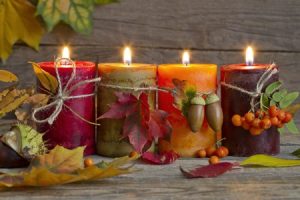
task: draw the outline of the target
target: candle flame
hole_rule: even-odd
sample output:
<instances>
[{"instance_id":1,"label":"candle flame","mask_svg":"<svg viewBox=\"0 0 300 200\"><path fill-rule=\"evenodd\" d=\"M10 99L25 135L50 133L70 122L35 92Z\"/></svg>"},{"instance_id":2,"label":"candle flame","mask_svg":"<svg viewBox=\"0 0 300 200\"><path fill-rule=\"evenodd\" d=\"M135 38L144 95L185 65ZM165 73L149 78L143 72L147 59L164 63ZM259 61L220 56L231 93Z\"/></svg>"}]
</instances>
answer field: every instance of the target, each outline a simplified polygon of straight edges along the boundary
<instances>
[{"instance_id":1,"label":"candle flame","mask_svg":"<svg viewBox=\"0 0 300 200\"><path fill-rule=\"evenodd\" d=\"M182 61L183 65L188 66L190 63L190 56L188 51L184 51L182 57Z\"/></svg>"},{"instance_id":2,"label":"candle flame","mask_svg":"<svg viewBox=\"0 0 300 200\"><path fill-rule=\"evenodd\" d=\"M129 47L125 47L123 54L123 60L124 64L128 65L128 67L131 63L131 58L132 60L131 56L132 57L130 48Z\"/></svg>"},{"instance_id":3,"label":"candle flame","mask_svg":"<svg viewBox=\"0 0 300 200\"><path fill-rule=\"evenodd\" d=\"M254 61L254 53L252 47L248 46L246 50L246 60L245 58L246 62L246 65L249 66L253 65Z\"/></svg>"},{"instance_id":4,"label":"candle flame","mask_svg":"<svg viewBox=\"0 0 300 200\"><path fill-rule=\"evenodd\" d=\"M69 59L70 57L70 52L68 47L66 46L65 46L62 51L62 58L66 58Z\"/></svg>"}]
</instances>

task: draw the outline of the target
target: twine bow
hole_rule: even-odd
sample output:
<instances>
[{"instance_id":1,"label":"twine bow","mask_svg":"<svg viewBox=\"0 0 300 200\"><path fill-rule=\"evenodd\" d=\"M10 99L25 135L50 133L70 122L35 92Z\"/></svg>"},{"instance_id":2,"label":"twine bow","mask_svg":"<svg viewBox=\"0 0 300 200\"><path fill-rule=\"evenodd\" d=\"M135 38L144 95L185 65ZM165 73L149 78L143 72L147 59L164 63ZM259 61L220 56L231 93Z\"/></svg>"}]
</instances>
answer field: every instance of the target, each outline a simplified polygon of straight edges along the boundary
<instances>
[{"instance_id":1,"label":"twine bow","mask_svg":"<svg viewBox=\"0 0 300 200\"><path fill-rule=\"evenodd\" d=\"M70 87L70 85L76 76L76 67L75 62L70 59L64 58L59 58L55 60L55 71L58 83L58 88L57 93L54 97L52 102L44 106L39 107L34 109L32 114L32 118L35 122L39 123L43 123L47 122L48 124L52 125L62 110L64 106L66 107L73 113L81 119L86 122L94 125L98 125L85 119L68 106L64 103L66 100L75 99L79 99L89 97L95 95L94 93L78 95L71 95L71 93L79 87L86 84L90 83L99 82L101 81L101 78L99 77L87 80L84 80L77 83ZM58 67L61 63L61 61L68 62L66 63L71 64L72 68L72 72L70 78L64 87L63 88L62 83L58 68ZM37 119L36 114L40 112L48 109L54 107L54 111L51 114L51 115L44 119Z\"/></svg>"},{"instance_id":2,"label":"twine bow","mask_svg":"<svg viewBox=\"0 0 300 200\"><path fill-rule=\"evenodd\" d=\"M256 106L255 101L256 98L262 95L262 90L265 85L274 74L278 73L275 63L272 63L262 75L258 81L256 86L256 90L254 91L249 91L237 86L225 83L226 82L221 82L221 85L225 86L232 89L239 91L250 96L251 96L250 107L251 105L251 111L254 111Z\"/></svg>"}]
</instances>

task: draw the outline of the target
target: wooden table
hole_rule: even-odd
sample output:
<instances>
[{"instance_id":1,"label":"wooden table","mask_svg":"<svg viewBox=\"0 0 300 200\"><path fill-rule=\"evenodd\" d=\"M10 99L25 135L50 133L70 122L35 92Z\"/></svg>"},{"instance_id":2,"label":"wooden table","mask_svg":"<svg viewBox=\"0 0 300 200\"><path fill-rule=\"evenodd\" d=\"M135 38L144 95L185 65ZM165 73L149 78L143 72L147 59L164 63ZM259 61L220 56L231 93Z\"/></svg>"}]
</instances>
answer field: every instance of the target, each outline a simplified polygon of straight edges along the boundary
<instances>
[{"instance_id":1,"label":"wooden table","mask_svg":"<svg viewBox=\"0 0 300 200\"><path fill-rule=\"evenodd\" d=\"M234 170L217 178L197 179L187 179L182 176L179 170L179 166L183 166L187 168L207 164L207 159L181 159L170 165L160 166L149 165L140 163L134 166L143 170L133 174L125 175L104 180L71 184L61 186L42 188L11 189L7 191L0 192L0 200L9 199L17 200L36 199L40 200L57 199L78 199L82 200L87 199L120 199L124 200L131 199L208 199L249 199L253 200L260 199L300 199L300 167L280 168L245 168ZM289 153L300 147L300 136L290 135L291 134L282 136L282 152L280 156L288 158L292 158ZM228 157L223 160L234 161L240 161L244 158ZM98 156L93 157L98 160L108 158L102 158Z\"/></svg>"}]
</instances>

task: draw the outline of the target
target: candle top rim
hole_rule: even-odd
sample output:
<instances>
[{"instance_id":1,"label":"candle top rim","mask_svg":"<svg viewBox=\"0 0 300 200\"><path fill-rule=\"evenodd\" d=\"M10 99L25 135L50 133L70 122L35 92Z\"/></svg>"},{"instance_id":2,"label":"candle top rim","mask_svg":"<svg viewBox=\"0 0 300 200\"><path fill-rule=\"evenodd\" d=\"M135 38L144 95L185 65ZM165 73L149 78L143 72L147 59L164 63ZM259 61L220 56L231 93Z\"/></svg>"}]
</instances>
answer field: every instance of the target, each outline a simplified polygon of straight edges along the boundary
<instances>
[{"instance_id":1,"label":"candle top rim","mask_svg":"<svg viewBox=\"0 0 300 200\"><path fill-rule=\"evenodd\" d=\"M250 66L249 66L244 63L239 63L241 64L235 64L223 65L221 68L222 71L239 70L243 71L244 70L264 70L272 64L263 64L255 63Z\"/></svg>"},{"instance_id":2,"label":"candle top rim","mask_svg":"<svg viewBox=\"0 0 300 200\"><path fill-rule=\"evenodd\" d=\"M76 65L76 68L93 68L95 67L95 63L90 61L74 61ZM41 65L39 66L50 68L54 68L54 62L52 61L46 61L44 62L39 62L38 65ZM72 68L72 66L70 65L64 65L63 69L64 68Z\"/></svg>"},{"instance_id":3,"label":"candle top rim","mask_svg":"<svg viewBox=\"0 0 300 200\"><path fill-rule=\"evenodd\" d=\"M217 64L207 63L192 63L187 65L176 63L178 64L174 63L176 64L169 63L171 64L159 64L159 67L171 67L186 68L213 68L217 67Z\"/></svg>"},{"instance_id":4,"label":"candle top rim","mask_svg":"<svg viewBox=\"0 0 300 200\"><path fill-rule=\"evenodd\" d=\"M155 66L156 68L156 64L139 63L131 63L131 64L127 66L127 64L123 63L98 63L98 66L101 67L112 67L127 68L133 68L148 67L153 67Z\"/></svg>"}]
</instances>

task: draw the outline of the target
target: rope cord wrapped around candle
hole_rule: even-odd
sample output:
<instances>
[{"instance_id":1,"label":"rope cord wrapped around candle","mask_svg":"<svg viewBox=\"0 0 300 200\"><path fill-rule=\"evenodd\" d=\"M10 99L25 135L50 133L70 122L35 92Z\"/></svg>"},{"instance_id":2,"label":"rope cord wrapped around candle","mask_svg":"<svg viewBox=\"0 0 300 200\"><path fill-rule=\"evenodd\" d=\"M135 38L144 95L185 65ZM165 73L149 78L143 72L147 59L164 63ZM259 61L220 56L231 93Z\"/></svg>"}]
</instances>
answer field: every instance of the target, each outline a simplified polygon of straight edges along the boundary
<instances>
[{"instance_id":1,"label":"rope cord wrapped around candle","mask_svg":"<svg viewBox=\"0 0 300 200\"><path fill-rule=\"evenodd\" d=\"M245 94L251 96L250 107L251 105L251 111L255 111L255 105L256 107L255 100L256 98L261 96L262 94L262 90L268 81L274 74L278 73L275 63L272 63L262 75L258 81L256 86L256 90L254 91L249 91L237 86L230 84L228 84L224 81L220 84L231 89L233 89Z\"/></svg>"},{"instance_id":2,"label":"rope cord wrapped around candle","mask_svg":"<svg viewBox=\"0 0 300 200\"><path fill-rule=\"evenodd\" d=\"M95 93L86 94L78 95L71 95L71 93L79 87L86 84L91 83L100 82L101 78L99 77L87 80L85 80L81 81L70 87L70 85L75 78L76 76L76 67L75 62L70 59L66 58L57 58L54 63L55 67L55 71L58 83L58 86L57 93L53 98L54 100L50 103L44 106L37 108L34 109L32 115L32 119L37 123L43 123L47 122L48 124L52 125L62 110L63 106L67 108L74 114L81 119L86 122L95 125L99 125L99 124L92 122L89 121L85 119L64 103L66 100L83 98L90 97L95 95ZM65 86L63 87L61 79L58 68L62 61L66 62L72 66L72 72L70 78L67 82ZM51 115L44 119L37 119L36 114L45 110L49 109L50 108L54 108L54 110L51 114Z\"/></svg>"},{"instance_id":3,"label":"rope cord wrapped around candle","mask_svg":"<svg viewBox=\"0 0 300 200\"><path fill-rule=\"evenodd\" d=\"M99 85L102 87L104 87L116 89L130 90L137 91L155 91L168 92L175 95L176 91L174 88L163 88L151 86L147 87L136 87L122 86L110 84L104 84L100 83ZM202 95L207 95L213 93L211 92L206 92L208 93L201 92L197 92L197 94Z\"/></svg>"}]
</instances>

